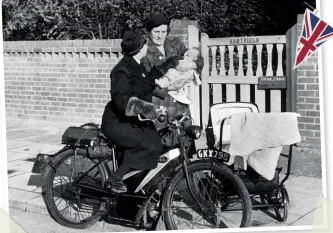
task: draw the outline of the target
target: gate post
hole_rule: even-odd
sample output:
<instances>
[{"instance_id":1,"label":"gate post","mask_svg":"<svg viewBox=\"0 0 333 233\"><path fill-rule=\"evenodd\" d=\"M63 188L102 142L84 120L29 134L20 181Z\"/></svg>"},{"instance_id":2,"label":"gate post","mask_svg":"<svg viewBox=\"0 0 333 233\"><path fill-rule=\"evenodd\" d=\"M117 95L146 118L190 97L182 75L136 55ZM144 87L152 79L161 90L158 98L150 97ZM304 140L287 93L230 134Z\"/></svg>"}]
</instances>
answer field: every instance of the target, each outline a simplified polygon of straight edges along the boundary
<instances>
[{"instance_id":1,"label":"gate post","mask_svg":"<svg viewBox=\"0 0 333 233\"><path fill-rule=\"evenodd\" d=\"M208 82L209 70L209 51L208 42L209 38L207 34L205 33L201 33L201 53L205 63L202 72L202 100L201 104L202 108L202 128L204 129L206 128L208 124L209 110L210 106L209 101L209 86Z\"/></svg>"},{"instance_id":2,"label":"gate post","mask_svg":"<svg viewBox=\"0 0 333 233\"><path fill-rule=\"evenodd\" d=\"M189 105L190 109L191 115L194 120L194 124L199 125L200 125L201 120L200 111L200 87L195 85L191 82L189 90L189 96L192 101L193 102ZM189 25L188 28L188 48L195 47L199 47L199 31L197 27L193 25Z\"/></svg>"},{"instance_id":3,"label":"gate post","mask_svg":"<svg viewBox=\"0 0 333 233\"><path fill-rule=\"evenodd\" d=\"M297 24L294 25L294 26L287 31L286 38L286 72L287 80L286 101L286 111L291 112L296 112L297 92L297 71L293 69L296 54L297 38Z\"/></svg>"}]
</instances>

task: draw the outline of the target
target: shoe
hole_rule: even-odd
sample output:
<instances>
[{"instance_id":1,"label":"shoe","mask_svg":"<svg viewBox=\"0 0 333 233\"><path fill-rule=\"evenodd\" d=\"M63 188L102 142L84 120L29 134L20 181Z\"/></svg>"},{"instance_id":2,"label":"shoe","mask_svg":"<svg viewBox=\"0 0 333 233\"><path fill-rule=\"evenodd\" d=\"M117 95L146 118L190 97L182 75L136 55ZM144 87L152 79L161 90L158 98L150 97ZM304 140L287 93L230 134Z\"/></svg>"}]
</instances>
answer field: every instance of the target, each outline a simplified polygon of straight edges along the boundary
<instances>
[{"instance_id":1,"label":"shoe","mask_svg":"<svg viewBox=\"0 0 333 233\"><path fill-rule=\"evenodd\" d=\"M123 193L127 192L127 188L125 184L124 184L122 180L115 176L116 175L111 174L111 176L107 179L106 183L106 187L111 188L112 191L116 193Z\"/></svg>"}]
</instances>

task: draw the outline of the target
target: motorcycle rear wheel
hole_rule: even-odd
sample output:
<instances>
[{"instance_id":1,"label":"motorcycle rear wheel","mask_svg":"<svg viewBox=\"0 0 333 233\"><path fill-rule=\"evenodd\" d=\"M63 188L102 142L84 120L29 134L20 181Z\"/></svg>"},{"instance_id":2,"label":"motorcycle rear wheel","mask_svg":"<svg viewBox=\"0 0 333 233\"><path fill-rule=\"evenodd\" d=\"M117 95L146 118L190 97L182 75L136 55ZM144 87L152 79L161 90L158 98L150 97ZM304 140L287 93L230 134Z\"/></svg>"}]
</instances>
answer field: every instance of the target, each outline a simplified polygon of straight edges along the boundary
<instances>
[{"instance_id":1,"label":"motorcycle rear wheel","mask_svg":"<svg viewBox=\"0 0 333 233\"><path fill-rule=\"evenodd\" d=\"M51 217L62 226L78 229L85 229L90 227L100 220L106 208L106 203L92 198L85 198L75 196L71 190L73 180L67 184L67 188L60 188L61 193L57 196L58 191L54 186L55 179L60 177L61 183L67 179L66 175L70 176L71 180L75 178L74 172L66 173L65 168L75 167L79 157L88 160L93 166L98 161L88 158L84 152L79 152L78 150L76 157L73 149L70 149L58 155L53 161L51 166L47 166L44 173L43 178L42 191L45 204ZM96 176L91 178L83 179L79 182L94 182L94 185L98 185L99 187L103 187L106 179L106 173L102 165L98 165L90 174L99 174ZM87 209L91 201L92 205L92 211L91 216L81 219L81 215L85 214L83 208L83 204ZM57 201L63 197L66 199L70 199L63 210L59 210L59 206L61 202L57 203ZM72 211L77 213L74 219L67 217L68 212L72 213ZM78 171L81 175L87 171L81 170ZM74 157L74 161L70 159ZM79 221L75 220L79 219Z\"/></svg>"}]
</instances>

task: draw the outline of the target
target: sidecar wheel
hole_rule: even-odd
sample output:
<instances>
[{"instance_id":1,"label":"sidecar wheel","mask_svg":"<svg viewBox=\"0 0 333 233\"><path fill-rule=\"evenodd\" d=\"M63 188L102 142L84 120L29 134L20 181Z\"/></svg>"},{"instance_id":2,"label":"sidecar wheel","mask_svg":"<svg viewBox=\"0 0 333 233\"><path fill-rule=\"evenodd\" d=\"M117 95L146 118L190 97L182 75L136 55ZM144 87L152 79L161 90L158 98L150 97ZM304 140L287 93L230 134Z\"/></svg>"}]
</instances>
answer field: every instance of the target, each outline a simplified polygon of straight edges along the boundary
<instances>
[{"instance_id":1,"label":"sidecar wheel","mask_svg":"<svg viewBox=\"0 0 333 233\"><path fill-rule=\"evenodd\" d=\"M275 207L274 208L277 218L277 220L281 222L285 222L287 220L289 212L289 198L287 190L286 191L285 187L281 187L277 193L276 196L277 202Z\"/></svg>"}]
</instances>

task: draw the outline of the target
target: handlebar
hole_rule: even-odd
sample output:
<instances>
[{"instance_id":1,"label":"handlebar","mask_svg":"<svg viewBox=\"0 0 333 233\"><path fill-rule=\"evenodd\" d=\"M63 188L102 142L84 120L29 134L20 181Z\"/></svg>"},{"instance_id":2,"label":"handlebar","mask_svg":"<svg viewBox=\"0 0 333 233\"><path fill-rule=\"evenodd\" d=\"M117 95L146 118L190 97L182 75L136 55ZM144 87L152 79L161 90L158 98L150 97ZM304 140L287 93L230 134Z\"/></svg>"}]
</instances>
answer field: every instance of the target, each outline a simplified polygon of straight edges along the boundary
<instances>
[{"instance_id":1,"label":"handlebar","mask_svg":"<svg viewBox=\"0 0 333 233\"><path fill-rule=\"evenodd\" d=\"M164 123L166 120L166 118L167 116L163 114L160 114L157 118L157 119L160 123ZM148 119L142 118L140 114L139 113L138 118L140 121L150 121L154 122L156 121L152 119Z\"/></svg>"},{"instance_id":2,"label":"handlebar","mask_svg":"<svg viewBox=\"0 0 333 233\"><path fill-rule=\"evenodd\" d=\"M191 119L190 117L186 116L186 114L179 115L174 118L176 119L170 119L169 116L167 109L165 107L161 106L158 110L159 114L157 118L158 122L163 123L167 121L169 122L167 123L175 123L177 122L179 124L183 122L183 121L187 119ZM139 113L138 116L137 114L138 118L141 121L150 121L155 122L155 119L147 119L143 118Z\"/></svg>"},{"instance_id":3,"label":"handlebar","mask_svg":"<svg viewBox=\"0 0 333 233\"><path fill-rule=\"evenodd\" d=\"M167 120L168 116L168 112L166 108L162 106L158 107L160 108L157 108L158 115L156 119L161 123L163 123ZM150 121L155 122L155 120L153 119L146 119L144 118L139 114L137 115L139 120L142 121Z\"/></svg>"},{"instance_id":4,"label":"handlebar","mask_svg":"<svg viewBox=\"0 0 333 233\"><path fill-rule=\"evenodd\" d=\"M157 119L160 123L164 123L166 119L167 116L166 115L160 114L157 118ZM145 119L140 116L142 115L138 115L139 120L142 121L150 121L155 122L155 120L151 119Z\"/></svg>"}]
</instances>

